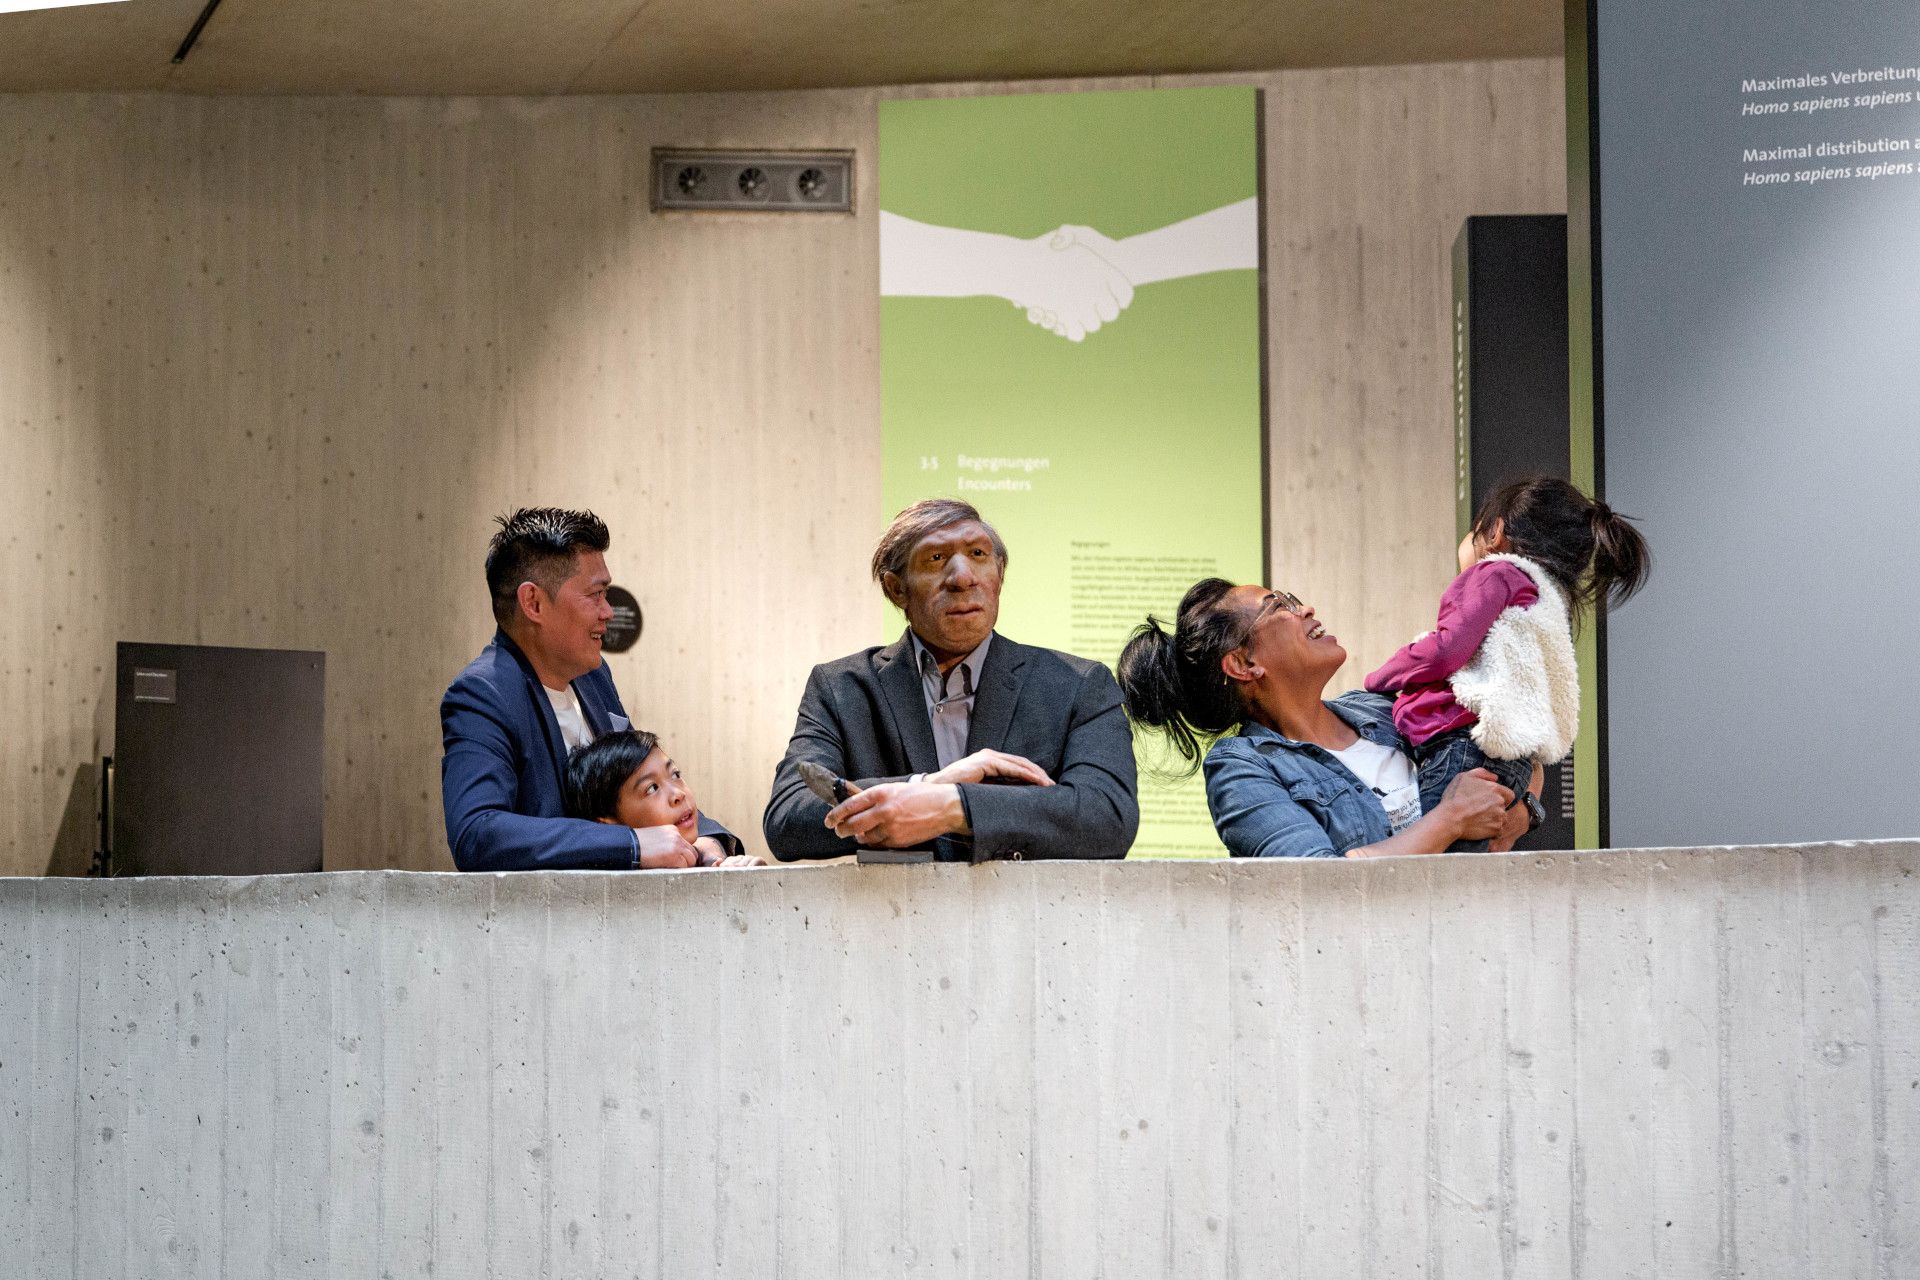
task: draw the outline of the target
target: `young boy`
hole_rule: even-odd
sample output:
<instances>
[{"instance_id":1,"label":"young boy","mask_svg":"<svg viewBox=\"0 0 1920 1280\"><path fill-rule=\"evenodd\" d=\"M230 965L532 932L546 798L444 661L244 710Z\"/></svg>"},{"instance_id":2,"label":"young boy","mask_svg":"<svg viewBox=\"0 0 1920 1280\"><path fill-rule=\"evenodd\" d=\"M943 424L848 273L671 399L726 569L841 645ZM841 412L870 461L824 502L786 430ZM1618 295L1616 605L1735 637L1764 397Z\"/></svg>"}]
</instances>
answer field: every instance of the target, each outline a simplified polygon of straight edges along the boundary
<instances>
[{"instance_id":1,"label":"young boy","mask_svg":"<svg viewBox=\"0 0 1920 1280\"><path fill-rule=\"evenodd\" d=\"M765 860L746 854L741 841L724 826L701 813L676 764L661 750L653 733L629 729L609 733L570 753L564 797L568 816L637 828L672 826L699 852L699 866L763 866Z\"/></svg>"}]
</instances>

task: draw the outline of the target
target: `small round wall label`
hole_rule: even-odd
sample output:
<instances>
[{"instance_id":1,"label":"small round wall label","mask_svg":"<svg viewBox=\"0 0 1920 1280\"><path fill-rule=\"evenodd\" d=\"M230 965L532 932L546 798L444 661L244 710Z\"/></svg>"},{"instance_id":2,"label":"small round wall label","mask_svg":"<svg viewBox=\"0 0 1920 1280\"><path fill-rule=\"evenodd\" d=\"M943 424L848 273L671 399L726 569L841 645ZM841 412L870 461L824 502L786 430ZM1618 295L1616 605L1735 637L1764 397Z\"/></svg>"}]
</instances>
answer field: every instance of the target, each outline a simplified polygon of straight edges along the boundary
<instances>
[{"instance_id":1,"label":"small round wall label","mask_svg":"<svg viewBox=\"0 0 1920 1280\"><path fill-rule=\"evenodd\" d=\"M603 651L611 653L624 653L636 643L642 631L643 621L640 607L635 597L624 588L613 586L608 589L606 599L614 614L607 625L602 640Z\"/></svg>"}]
</instances>

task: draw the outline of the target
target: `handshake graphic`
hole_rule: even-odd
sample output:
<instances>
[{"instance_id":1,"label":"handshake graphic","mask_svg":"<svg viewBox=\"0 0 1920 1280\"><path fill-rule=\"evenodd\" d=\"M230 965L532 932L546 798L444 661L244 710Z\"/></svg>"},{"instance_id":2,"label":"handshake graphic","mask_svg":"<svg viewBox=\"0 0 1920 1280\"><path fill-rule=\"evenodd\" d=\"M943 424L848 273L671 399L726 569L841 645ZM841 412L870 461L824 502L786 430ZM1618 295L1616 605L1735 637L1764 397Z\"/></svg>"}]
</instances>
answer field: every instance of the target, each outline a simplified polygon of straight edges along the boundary
<instances>
[{"instance_id":1,"label":"handshake graphic","mask_svg":"<svg viewBox=\"0 0 1920 1280\"><path fill-rule=\"evenodd\" d=\"M1120 315L1134 301L1134 282L1119 264L1128 258L1122 244L1087 226L1066 224L1044 237L1024 242L1030 258L1011 290L1011 305L1023 310L1029 322L1077 343Z\"/></svg>"},{"instance_id":2,"label":"handshake graphic","mask_svg":"<svg viewBox=\"0 0 1920 1280\"><path fill-rule=\"evenodd\" d=\"M1250 198L1150 231L1116 240L1090 226L1069 223L1031 239L929 224L881 212L881 292L883 296L956 297L991 296L1007 300L1035 325L1076 344L1118 318L1135 300L1136 288L1161 281L1224 270L1257 269L1259 261L1257 204Z\"/></svg>"}]
</instances>

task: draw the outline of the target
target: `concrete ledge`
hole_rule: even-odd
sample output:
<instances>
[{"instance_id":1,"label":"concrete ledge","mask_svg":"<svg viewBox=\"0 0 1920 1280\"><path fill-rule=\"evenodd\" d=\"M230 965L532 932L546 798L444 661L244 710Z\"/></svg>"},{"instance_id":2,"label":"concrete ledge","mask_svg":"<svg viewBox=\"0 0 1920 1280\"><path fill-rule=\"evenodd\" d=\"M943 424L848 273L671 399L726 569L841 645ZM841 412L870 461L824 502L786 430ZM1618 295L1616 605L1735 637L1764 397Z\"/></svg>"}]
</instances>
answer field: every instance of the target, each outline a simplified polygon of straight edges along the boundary
<instances>
[{"instance_id":1,"label":"concrete ledge","mask_svg":"<svg viewBox=\"0 0 1920 1280\"><path fill-rule=\"evenodd\" d=\"M250 880L0 880L0 1256L8 1273L38 1277L509 1276L1537 1276L1920 1275L1920 843L1338 862L1046 864L784 868L753 872L467 876L372 872Z\"/></svg>"}]
</instances>

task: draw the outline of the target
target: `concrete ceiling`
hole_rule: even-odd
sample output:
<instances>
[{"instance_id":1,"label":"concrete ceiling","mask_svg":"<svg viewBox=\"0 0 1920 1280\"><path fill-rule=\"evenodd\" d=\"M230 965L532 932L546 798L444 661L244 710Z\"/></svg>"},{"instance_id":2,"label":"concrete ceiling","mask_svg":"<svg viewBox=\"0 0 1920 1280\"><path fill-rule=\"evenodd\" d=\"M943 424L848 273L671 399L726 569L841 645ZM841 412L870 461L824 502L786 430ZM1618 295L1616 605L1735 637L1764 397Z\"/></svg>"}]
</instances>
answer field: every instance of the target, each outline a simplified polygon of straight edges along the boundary
<instances>
[{"instance_id":1,"label":"concrete ceiling","mask_svg":"<svg viewBox=\"0 0 1920 1280\"><path fill-rule=\"evenodd\" d=\"M171 61L206 0L127 0L117 4L0 15L0 92L165 90L209 94L525 94L723 91L1255 70L1557 55L1562 45L1562 0L224 0L183 65Z\"/></svg>"}]
</instances>

